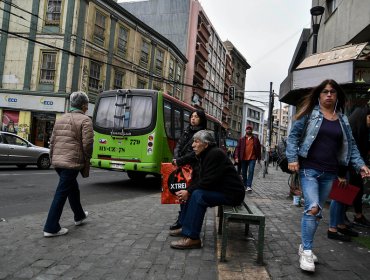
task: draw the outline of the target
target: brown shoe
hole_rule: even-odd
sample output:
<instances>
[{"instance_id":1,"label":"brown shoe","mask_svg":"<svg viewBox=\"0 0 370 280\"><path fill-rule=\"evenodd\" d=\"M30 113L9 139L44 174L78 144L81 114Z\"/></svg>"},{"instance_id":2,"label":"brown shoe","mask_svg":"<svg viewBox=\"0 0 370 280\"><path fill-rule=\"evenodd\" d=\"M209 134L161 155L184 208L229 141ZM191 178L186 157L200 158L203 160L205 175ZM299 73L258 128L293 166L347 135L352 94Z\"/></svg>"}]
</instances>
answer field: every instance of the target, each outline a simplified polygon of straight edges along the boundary
<instances>
[{"instance_id":1,"label":"brown shoe","mask_svg":"<svg viewBox=\"0 0 370 280\"><path fill-rule=\"evenodd\" d=\"M182 233L182 228L180 228L178 229L170 230L169 236L170 234L170 236L179 237L183 236Z\"/></svg>"},{"instance_id":2,"label":"brown shoe","mask_svg":"<svg viewBox=\"0 0 370 280\"><path fill-rule=\"evenodd\" d=\"M188 237L184 237L176 241L172 241L170 245L171 248L178 249L200 249L202 246L201 241L200 239L194 240Z\"/></svg>"}]
</instances>

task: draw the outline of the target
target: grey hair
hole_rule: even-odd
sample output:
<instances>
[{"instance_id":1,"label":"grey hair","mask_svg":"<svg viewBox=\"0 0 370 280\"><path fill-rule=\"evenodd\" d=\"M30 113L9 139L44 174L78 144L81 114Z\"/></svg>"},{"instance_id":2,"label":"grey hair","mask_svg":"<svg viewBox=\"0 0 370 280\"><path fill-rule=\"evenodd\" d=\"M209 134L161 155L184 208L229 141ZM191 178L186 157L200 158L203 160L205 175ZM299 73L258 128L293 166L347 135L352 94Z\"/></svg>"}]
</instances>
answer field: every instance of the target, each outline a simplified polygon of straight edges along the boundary
<instances>
[{"instance_id":1,"label":"grey hair","mask_svg":"<svg viewBox=\"0 0 370 280\"><path fill-rule=\"evenodd\" d=\"M209 130L201 130L197 132L196 132L193 137L194 140L198 140L202 142L203 143L207 143L211 146L217 145L216 144L216 142L214 138L214 132L213 132Z\"/></svg>"},{"instance_id":2,"label":"grey hair","mask_svg":"<svg viewBox=\"0 0 370 280\"><path fill-rule=\"evenodd\" d=\"M78 109L82 109L82 106L89 103L89 99L86 93L85 93L81 91L76 91L78 92L74 92L70 95L70 99L71 107L73 107Z\"/></svg>"}]
</instances>

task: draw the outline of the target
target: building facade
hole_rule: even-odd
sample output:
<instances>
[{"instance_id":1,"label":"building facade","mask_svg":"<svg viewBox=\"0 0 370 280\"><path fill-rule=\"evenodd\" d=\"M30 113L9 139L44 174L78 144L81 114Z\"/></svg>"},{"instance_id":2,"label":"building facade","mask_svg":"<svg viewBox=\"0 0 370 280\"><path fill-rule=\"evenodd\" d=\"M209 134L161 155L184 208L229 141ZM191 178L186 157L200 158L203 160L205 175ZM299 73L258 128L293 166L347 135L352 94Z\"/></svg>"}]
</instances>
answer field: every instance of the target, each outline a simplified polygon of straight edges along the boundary
<instances>
[{"instance_id":1,"label":"building facade","mask_svg":"<svg viewBox=\"0 0 370 280\"><path fill-rule=\"evenodd\" d=\"M208 18L200 3L196 0L148 0L150 1L128 2L119 3L125 8L176 44L179 49L185 54L188 60L184 80L186 84L184 91L184 99L187 103L204 108L206 112L222 121L224 129L228 129L229 125L229 115L228 100L229 102L228 90L232 83L231 78L233 66L231 58L212 24Z\"/></svg>"},{"instance_id":2,"label":"building facade","mask_svg":"<svg viewBox=\"0 0 370 280\"><path fill-rule=\"evenodd\" d=\"M145 88L162 90L182 100L185 67L187 60L180 50L169 40L125 10L114 1L92 0L35 0L29 1L14 0L0 2L0 19L2 26L0 45L0 129L8 130L9 122L15 124L17 134L40 146L47 146L55 119L69 108L68 98L71 92L79 90L87 92L90 98L89 115L92 114L95 100L101 91L122 88Z\"/></svg>"},{"instance_id":3,"label":"building facade","mask_svg":"<svg viewBox=\"0 0 370 280\"><path fill-rule=\"evenodd\" d=\"M247 69L250 69L250 66L247 61L244 57L230 41L223 41L224 44L229 54L230 54L233 67L231 78L231 84L233 88L233 92L229 96L229 118L228 123L229 125L227 141L232 145L236 145L237 140L241 137L244 129L242 126L243 120L243 114L244 94L245 84Z\"/></svg>"},{"instance_id":4,"label":"building facade","mask_svg":"<svg viewBox=\"0 0 370 280\"><path fill-rule=\"evenodd\" d=\"M347 94L348 101L346 105L345 113L349 114L357 106L363 106L369 101L370 75L370 61L369 57L370 49L370 1L360 1L316 0L312 2L312 7L311 11L323 11L322 17L320 22L320 15L312 17L312 26L319 30L316 37L313 33L313 28L303 30L288 71L289 74L280 86L280 101L293 105L297 105L298 101L314 87L325 79L334 79L341 85Z\"/></svg>"},{"instance_id":5,"label":"building facade","mask_svg":"<svg viewBox=\"0 0 370 280\"><path fill-rule=\"evenodd\" d=\"M242 131L241 135L242 137L245 133L245 129L247 125L251 125L253 128L253 134L258 137L261 143L261 145L265 145L266 136L265 138L264 135L264 127L265 123L264 118L265 111L261 108L250 103L246 102L245 102L243 106L243 114L244 118L242 122Z\"/></svg>"}]
</instances>

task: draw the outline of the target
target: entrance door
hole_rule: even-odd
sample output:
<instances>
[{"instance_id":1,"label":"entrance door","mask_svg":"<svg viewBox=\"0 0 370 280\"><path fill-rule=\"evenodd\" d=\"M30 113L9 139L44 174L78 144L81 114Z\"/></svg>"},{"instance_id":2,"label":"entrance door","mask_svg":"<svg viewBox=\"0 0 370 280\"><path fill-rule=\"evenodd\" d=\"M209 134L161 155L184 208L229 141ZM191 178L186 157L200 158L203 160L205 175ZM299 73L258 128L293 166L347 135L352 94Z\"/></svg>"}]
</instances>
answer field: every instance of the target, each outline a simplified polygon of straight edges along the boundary
<instances>
[{"instance_id":1,"label":"entrance door","mask_svg":"<svg viewBox=\"0 0 370 280\"><path fill-rule=\"evenodd\" d=\"M49 148L49 143L53 128L55 121L55 115L50 114L34 113L32 117L32 142L37 146Z\"/></svg>"}]
</instances>

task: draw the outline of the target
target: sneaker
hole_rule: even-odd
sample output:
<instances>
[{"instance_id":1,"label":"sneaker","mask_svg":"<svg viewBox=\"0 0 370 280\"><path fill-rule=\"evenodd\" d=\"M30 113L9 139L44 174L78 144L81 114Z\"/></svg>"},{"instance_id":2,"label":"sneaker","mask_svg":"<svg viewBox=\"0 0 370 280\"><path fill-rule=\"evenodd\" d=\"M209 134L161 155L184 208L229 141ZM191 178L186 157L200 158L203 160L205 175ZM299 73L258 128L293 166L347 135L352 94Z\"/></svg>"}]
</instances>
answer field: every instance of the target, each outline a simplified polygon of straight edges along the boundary
<instances>
[{"instance_id":1,"label":"sneaker","mask_svg":"<svg viewBox=\"0 0 370 280\"><path fill-rule=\"evenodd\" d=\"M341 228L337 227L338 232L339 232L345 235L354 237L358 237L359 235L360 234L356 231L348 228Z\"/></svg>"},{"instance_id":2,"label":"sneaker","mask_svg":"<svg viewBox=\"0 0 370 280\"><path fill-rule=\"evenodd\" d=\"M299 246L299 250L298 255L300 256L302 255L304 250L303 251L303 247L301 243ZM316 255L312 252L312 256L314 263L318 263L318 259Z\"/></svg>"},{"instance_id":3,"label":"sneaker","mask_svg":"<svg viewBox=\"0 0 370 280\"><path fill-rule=\"evenodd\" d=\"M328 230L327 233L327 237L330 239L338 240L340 241L347 242L351 241L351 237L347 235L345 235L339 232L333 232Z\"/></svg>"},{"instance_id":4,"label":"sneaker","mask_svg":"<svg viewBox=\"0 0 370 280\"><path fill-rule=\"evenodd\" d=\"M370 228L370 222L366 219L364 215L363 214L360 218L356 218L356 216L354 216L353 224L364 227Z\"/></svg>"},{"instance_id":5,"label":"sneaker","mask_svg":"<svg viewBox=\"0 0 370 280\"><path fill-rule=\"evenodd\" d=\"M64 235L68 233L68 229L66 228L62 228L56 233L49 233L44 231L44 233L43 231L44 237L54 237Z\"/></svg>"},{"instance_id":6,"label":"sneaker","mask_svg":"<svg viewBox=\"0 0 370 280\"><path fill-rule=\"evenodd\" d=\"M86 216L82 219L78 221L75 221L75 225L78 226L80 225L85 221L88 216L88 211L84 211L85 215Z\"/></svg>"},{"instance_id":7,"label":"sneaker","mask_svg":"<svg viewBox=\"0 0 370 280\"><path fill-rule=\"evenodd\" d=\"M248 186L246 189L246 191L251 192L252 190L252 188Z\"/></svg>"},{"instance_id":8,"label":"sneaker","mask_svg":"<svg viewBox=\"0 0 370 280\"><path fill-rule=\"evenodd\" d=\"M300 268L305 271L314 272L315 270L315 265L313 259L313 255L312 250L303 250L302 254L300 256Z\"/></svg>"}]
</instances>

